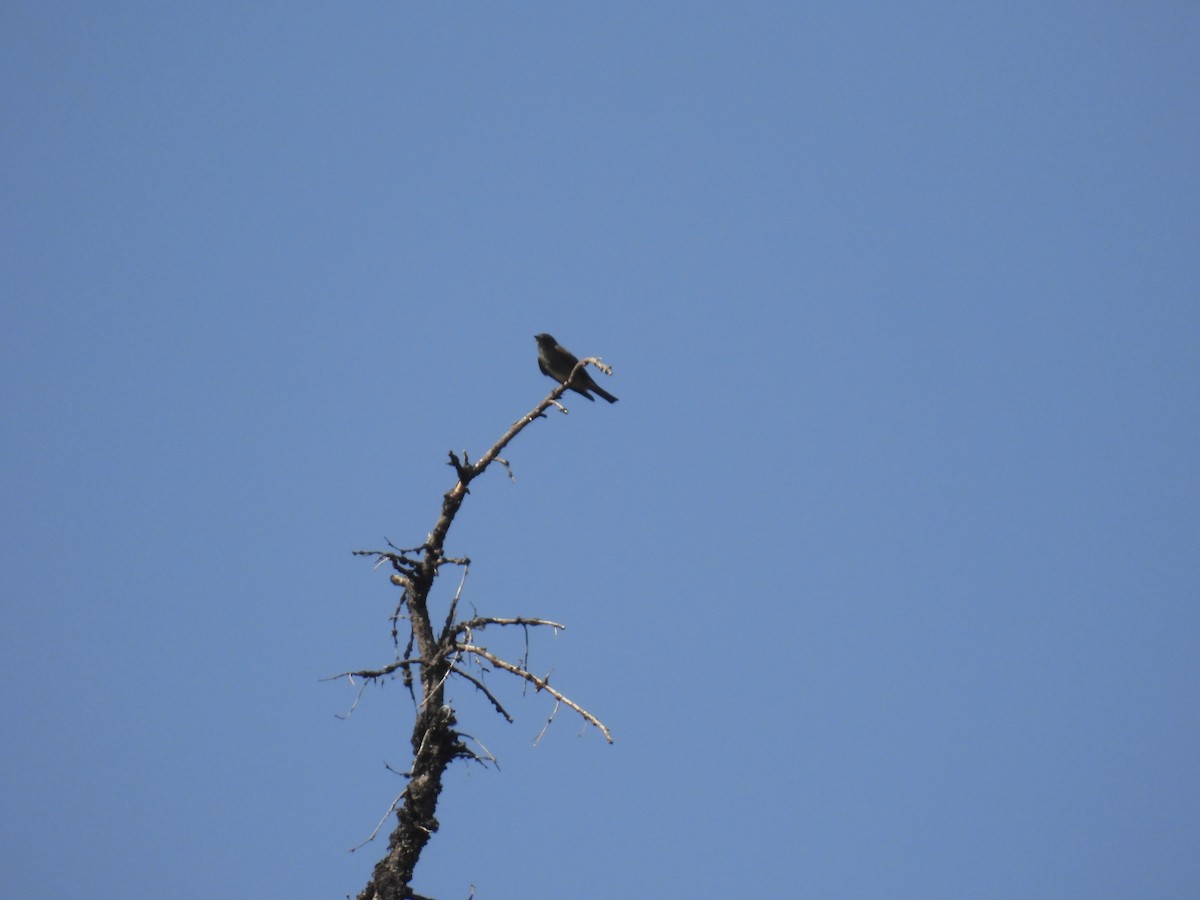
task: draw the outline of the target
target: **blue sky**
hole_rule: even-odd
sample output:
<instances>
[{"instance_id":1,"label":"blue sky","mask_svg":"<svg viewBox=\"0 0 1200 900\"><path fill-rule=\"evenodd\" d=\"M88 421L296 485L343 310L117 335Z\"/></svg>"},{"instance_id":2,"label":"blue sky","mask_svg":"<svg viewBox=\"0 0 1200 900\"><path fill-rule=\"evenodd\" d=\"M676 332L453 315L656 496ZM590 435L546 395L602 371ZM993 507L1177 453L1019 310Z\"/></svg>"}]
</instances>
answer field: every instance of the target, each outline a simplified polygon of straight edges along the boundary
<instances>
[{"instance_id":1,"label":"blue sky","mask_svg":"<svg viewBox=\"0 0 1200 900\"><path fill-rule=\"evenodd\" d=\"M550 389L535 365L535 332L611 362L617 405L578 403L527 430L507 451L517 482L498 471L475 483L447 547L474 560L463 598L483 615L545 615L569 629L534 641L532 663L613 729L613 747L564 712L535 748L549 705L493 676L517 722L507 726L464 687L455 692L461 723L499 758L501 770L452 769L417 886L435 897L698 897L1193 897L1200 893L1200 341L1200 12L1189 4L423 4L419 3L6 3L0 12L2 353L3 797L0 894L141 897L343 897L360 891L385 839L354 853L400 789L412 711L399 684L369 690L348 720L355 689L321 677L388 662L393 587L350 550L420 543L452 481L446 451L480 452Z\"/></svg>"}]
</instances>

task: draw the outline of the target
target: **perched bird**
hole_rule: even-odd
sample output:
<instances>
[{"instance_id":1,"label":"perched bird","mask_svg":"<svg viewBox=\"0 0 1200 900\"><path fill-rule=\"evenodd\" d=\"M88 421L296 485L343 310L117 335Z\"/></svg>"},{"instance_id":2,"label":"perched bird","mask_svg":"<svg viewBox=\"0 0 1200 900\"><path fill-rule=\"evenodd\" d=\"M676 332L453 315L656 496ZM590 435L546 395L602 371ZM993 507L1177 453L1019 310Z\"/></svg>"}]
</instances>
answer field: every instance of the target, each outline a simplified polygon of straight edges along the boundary
<instances>
[{"instance_id":1,"label":"perched bird","mask_svg":"<svg viewBox=\"0 0 1200 900\"><path fill-rule=\"evenodd\" d=\"M566 383L578 361L576 357L563 347L548 333L534 335L538 345L538 364L541 372L561 383ZM594 392L610 403L616 402L617 398L600 387L589 374L585 365L577 373L569 388L591 400L595 400L588 391Z\"/></svg>"}]
</instances>

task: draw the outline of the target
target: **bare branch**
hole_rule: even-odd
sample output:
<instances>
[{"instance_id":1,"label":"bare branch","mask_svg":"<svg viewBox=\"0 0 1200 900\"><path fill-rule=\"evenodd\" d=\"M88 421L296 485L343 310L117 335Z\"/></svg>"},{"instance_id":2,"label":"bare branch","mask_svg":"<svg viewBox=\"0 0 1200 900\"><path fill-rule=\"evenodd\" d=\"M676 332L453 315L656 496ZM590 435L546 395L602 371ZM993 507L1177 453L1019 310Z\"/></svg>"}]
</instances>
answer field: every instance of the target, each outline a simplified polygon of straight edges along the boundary
<instances>
[{"instance_id":1,"label":"bare branch","mask_svg":"<svg viewBox=\"0 0 1200 900\"><path fill-rule=\"evenodd\" d=\"M497 617L476 617L471 619L457 623L455 630L457 634L474 629L481 629L490 624L504 626L512 625L533 626L544 626L552 628L556 631L566 630L566 625L549 620L524 617L501 618Z\"/></svg>"},{"instance_id":2,"label":"bare branch","mask_svg":"<svg viewBox=\"0 0 1200 900\"><path fill-rule=\"evenodd\" d=\"M367 686L370 682L365 680L359 685L359 689L351 706L344 714L339 714L335 713L335 716L340 719L348 719L354 713L362 698ZM353 684L353 677L347 679ZM330 679L321 679L324 680L332 680Z\"/></svg>"},{"instance_id":3,"label":"bare branch","mask_svg":"<svg viewBox=\"0 0 1200 900\"><path fill-rule=\"evenodd\" d=\"M374 840L378 834L384 823L396 808L408 789L407 785L395 798L374 829L368 837L359 844L351 848L349 852L355 852Z\"/></svg>"},{"instance_id":4,"label":"bare branch","mask_svg":"<svg viewBox=\"0 0 1200 900\"><path fill-rule=\"evenodd\" d=\"M384 677L402 668L417 665L429 665L428 661L418 658L409 658L397 660L381 669L375 670L362 670L342 673L320 679L322 681L330 681L342 678L351 678L376 679Z\"/></svg>"},{"instance_id":5,"label":"bare branch","mask_svg":"<svg viewBox=\"0 0 1200 900\"><path fill-rule=\"evenodd\" d=\"M500 767L498 761L482 741L472 735L460 731L460 736L469 739L479 745L485 753L482 759L478 755L474 758L483 765L489 762L495 766L499 771Z\"/></svg>"},{"instance_id":6,"label":"bare branch","mask_svg":"<svg viewBox=\"0 0 1200 900\"><path fill-rule=\"evenodd\" d=\"M452 670L454 673L467 680L483 693L499 714L503 716L510 724L514 721L512 717L505 709L487 687L478 679L460 667L456 666Z\"/></svg>"},{"instance_id":7,"label":"bare branch","mask_svg":"<svg viewBox=\"0 0 1200 900\"><path fill-rule=\"evenodd\" d=\"M613 373L612 367L602 361L600 357L588 357L580 360L573 369L569 380L573 382L583 367L589 364L592 365L600 371L609 376Z\"/></svg>"},{"instance_id":8,"label":"bare branch","mask_svg":"<svg viewBox=\"0 0 1200 900\"><path fill-rule=\"evenodd\" d=\"M459 457L453 451L449 451L450 462L446 464L454 468L458 476L461 483L471 480L469 459L466 451L464 449L463 454L463 459L460 463Z\"/></svg>"},{"instance_id":9,"label":"bare branch","mask_svg":"<svg viewBox=\"0 0 1200 900\"><path fill-rule=\"evenodd\" d=\"M440 640L444 643L446 639L453 631L453 624L456 611L469 570L469 566L464 566L459 585L450 604L444 624Z\"/></svg>"},{"instance_id":10,"label":"bare branch","mask_svg":"<svg viewBox=\"0 0 1200 900\"><path fill-rule=\"evenodd\" d=\"M501 659L483 648L476 645L460 643L456 645L458 650L474 654L483 658L493 665L524 679L534 685L537 690L545 690L558 701L574 710L590 723L601 731L608 743L614 743L611 733L605 725L596 717L554 688L545 680L520 667Z\"/></svg>"}]
</instances>

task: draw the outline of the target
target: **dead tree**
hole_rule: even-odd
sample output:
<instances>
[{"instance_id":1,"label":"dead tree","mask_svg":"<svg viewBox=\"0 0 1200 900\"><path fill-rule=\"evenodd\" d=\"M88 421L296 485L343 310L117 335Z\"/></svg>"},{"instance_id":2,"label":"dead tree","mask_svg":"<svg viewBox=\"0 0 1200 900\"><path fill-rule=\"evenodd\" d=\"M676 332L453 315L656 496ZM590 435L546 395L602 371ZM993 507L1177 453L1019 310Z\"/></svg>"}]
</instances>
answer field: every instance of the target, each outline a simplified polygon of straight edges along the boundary
<instances>
[{"instance_id":1,"label":"dead tree","mask_svg":"<svg viewBox=\"0 0 1200 900\"><path fill-rule=\"evenodd\" d=\"M334 677L362 681L359 696L368 683L399 676L411 694L416 715L411 740L413 756L406 784L376 829L376 835L393 810L398 821L390 836L386 855L376 864L372 877L357 900L430 900L414 892L410 884L422 850L439 827L435 813L445 771L456 759L488 761L490 756L478 741L482 756L463 740L469 736L459 730L455 712L445 701L446 685L451 678L461 678L485 696L497 713L511 723L513 719L483 679L470 671L502 670L552 697L556 705L547 722L565 705L598 729L609 743L613 743L609 729L591 713L529 670L527 657L513 663L498 656L479 644L475 634L489 627L564 628L562 624L544 619L519 616L510 618L480 617L456 620L456 613L470 559L447 556L444 549L448 532L469 491L469 484L495 462L510 468L500 453L521 431L553 406L567 413L558 400L588 363L607 373L612 371L597 358L581 359L566 383L558 386L529 413L520 419L477 461L471 464L467 454L449 453L449 464L457 474L457 483L444 495L440 515L424 543L408 549L388 544L389 550L354 552L392 568L391 581L401 592L391 620L396 659L381 668L344 673ZM435 627L429 607L430 592L444 566L460 567L463 576L439 629Z\"/></svg>"}]
</instances>

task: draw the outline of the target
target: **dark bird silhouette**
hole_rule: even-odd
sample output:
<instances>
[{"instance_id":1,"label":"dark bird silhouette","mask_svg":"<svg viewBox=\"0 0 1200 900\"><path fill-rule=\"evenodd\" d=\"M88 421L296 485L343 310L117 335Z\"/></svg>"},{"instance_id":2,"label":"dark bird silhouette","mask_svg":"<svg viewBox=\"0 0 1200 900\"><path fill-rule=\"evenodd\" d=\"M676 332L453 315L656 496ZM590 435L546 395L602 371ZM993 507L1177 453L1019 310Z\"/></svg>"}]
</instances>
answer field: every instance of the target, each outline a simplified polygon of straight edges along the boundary
<instances>
[{"instance_id":1,"label":"dark bird silhouette","mask_svg":"<svg viewBox=\"0 0 1200 900\"><path fill-rule=\"evenodd\" d=\"M562 384L566 383L578 361L576 357L564 348L548 333L534 335L538 345L538 364L541 372ZM590 400L594 400L590 392L594 392L610 403L616 402L617 398L600 387L589 374L585 365L577 373L569 388Z\"/></svg>"}]
</instances>

